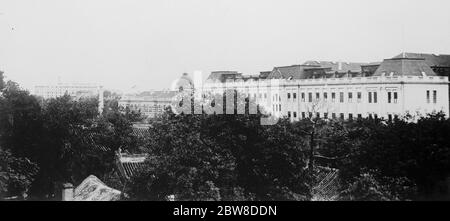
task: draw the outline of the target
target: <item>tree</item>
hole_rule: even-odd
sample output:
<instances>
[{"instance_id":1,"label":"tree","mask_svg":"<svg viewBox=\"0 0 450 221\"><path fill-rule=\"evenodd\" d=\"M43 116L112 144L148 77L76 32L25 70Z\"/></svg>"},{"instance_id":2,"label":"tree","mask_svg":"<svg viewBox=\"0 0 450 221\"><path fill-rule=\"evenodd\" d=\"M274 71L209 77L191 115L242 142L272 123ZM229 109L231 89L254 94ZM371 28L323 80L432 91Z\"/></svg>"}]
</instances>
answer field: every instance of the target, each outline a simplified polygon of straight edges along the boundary
<instances>
[{"instance_id":1,"label":"tree","mask_svg":"<svg viewBox=\"0 0 450 221\"><path fill-rule=\"evenodd\" d=\"M2 71L0 71L0 93L2 92L5 87L4 76L4 72Z\"/></svg>"},{"instance_id":2,"label":"tree","mask_svg":"<svg viewBox=\"0 0 450 221\"><path fill-rule=\"evenodd\" d=\"M145 200L164 200L166 196L174 194L178 200L303 200L309 197L308 175L304 170L306 163L306 159L292 130L291 124L285 119L275 126L260 126L260 115L222 115L206 114L190 115L182 114L176 115L169 112L152 121L147 152L152 156L147 169L133 179L127 191L132 199Z\"/></svg>"},{"instance_id":3,"label":"tree","mask_svg":"<svg viewBox=\"0 0 450 221\"><path fill-rule=\"evenodd\" d=\"M27 199L28 190L36 175L38 169L37 165L31 162L26 158L18 158L13 156L9 151L4 149L0 147L0 201L6 197L19 197L22 199Z\"/></svg>"}]
</instances>

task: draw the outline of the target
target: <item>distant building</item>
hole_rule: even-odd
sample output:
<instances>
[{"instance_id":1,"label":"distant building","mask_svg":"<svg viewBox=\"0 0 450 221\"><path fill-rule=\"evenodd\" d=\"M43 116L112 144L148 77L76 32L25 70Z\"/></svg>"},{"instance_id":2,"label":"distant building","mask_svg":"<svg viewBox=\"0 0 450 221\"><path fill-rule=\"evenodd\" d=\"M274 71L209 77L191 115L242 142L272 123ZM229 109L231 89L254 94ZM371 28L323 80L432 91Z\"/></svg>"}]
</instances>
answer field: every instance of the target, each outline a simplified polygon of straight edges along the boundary
<instances>
[{"instance_id":1,"label":"distant building","mask_svg":"<svg viewBox=\"0 0 450 221\"><path fill-rule=\"evenodd\" d=\"M95 84L80 84L82 83L75 84L59 83L54 85L43 85L35 86L34 95L47 99L56 98L61 97L67 94L68 95L75 99L77 99L89 97L98 98L99 102L99 113L103 112L104 103L103 92L103 87Z\"/></svg>"},{"instance_id":2,"label":"distant building","mask_svg":"<svg viewBox=\"0 0 450 221\"><path fill-rule=\"evenodd\" d=\"M257 76L246 76L233 71L212 72L204 85L203 91L207 93L222 93L226 90L232 89L237 91L253 101L271 115L288 117L293 121L311 117L348 119L365 118L379 118L392 119L409 113L413 115L419 114L423 115L429 113L442 111L449 117L449 80L448 75L450 64L450 56L405 53L378 63L354 63L319 61L309 61L299 65L276 67L270 72L262 72Z\"/></svg>"},{"instance_id":3,"label":"distant building","mask_svg":"<svg viewBox=\"0 0 450 221\"><path fill-rule=\"evenodd\" d=\"M127 110L139 112L145 117L150 118L155 117L163 113L165 109L171 106L172 100L177 93L173 91L149 91L145 92L142 92L138 94L129 94L122 96L118 103L120 110Z\"/></svg>"},{"instance_id":4,"label":"distant building","mask_svg":"<svg viewBox=\"0 0 450 221\"><path fill-rule=\"evenodd\" d=\"M137 93L123 95L119 102L119 109L124 110L129 109L127 110L139 112L145 117L148 118L152 118L164 113L165 109L171 107L172 103L179 92L193 92L194 86L192 79L185 72L181 77L174 81L171 87L171 90L153 91L149 91Z\"/></svg>"}]
</instances>

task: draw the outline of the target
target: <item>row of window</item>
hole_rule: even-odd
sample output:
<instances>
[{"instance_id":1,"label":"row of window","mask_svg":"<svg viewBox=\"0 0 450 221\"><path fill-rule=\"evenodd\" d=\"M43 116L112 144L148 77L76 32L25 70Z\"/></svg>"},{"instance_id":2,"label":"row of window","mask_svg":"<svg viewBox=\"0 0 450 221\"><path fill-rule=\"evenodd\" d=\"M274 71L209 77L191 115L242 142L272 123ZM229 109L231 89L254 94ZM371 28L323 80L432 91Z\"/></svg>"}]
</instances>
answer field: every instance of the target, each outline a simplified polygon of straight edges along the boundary
<instances>
[{"instance_id":1,"label":"row of window","mask_svg":"<svg viewBox=\"0 0 450 221\"><path fill-rule=\"evenodd\" d=\"M348 102L352 104L355 93L357 101L359 104L362 100L362 92L348 92L347 94ZM432 101L431 98L431 91L427 89L426 93L426 97L427 103L433 102L435 105L437 102L437 91L435 90L432 91ZM387 92L387 103L398 103L398 92ZM368 98L368 103L378 103L378 92L368 92L367 96ZM308 92L308 100L309 103L320 100L321 94L316 92L314 97L312 92ZM297 98L297 93L287 93L287 98L289 102L292 99L295 102ZM345 96L344 92L339 92L339 102L344 103ZM277 101L281 102L281 98L278 94L274 94L272 99L275 103ZM336 97L337 93L333 92L331 94L331 100L333 103L336 102ZM306 93L301 93L301 102L306 102ZM324 92L322 96L323 100L328 101L328 93ZM260 92L259 96L260 100L263 96L267 100L267 93L261 94ZM253 94L253 97L256 98L257 94ZM251 97L251 94L248 94L248 97Z\"/></svg>"},{"instance_id":2,"label":"row of window","mask_svg":"<svg viewBox=\"0 0 450 221\"><path fill-rule=\"evenodd\" d=\"M362 92L358 92L354 93L352 92L348 92L347 97L347 102L352 103L354 98L354 94L356 94L356 98L358 103L362 102ZM368 92L368 103L378 103L378 93L376 92ZM388 103L397 103L398 101L398 93L396 92L388 92ZM312 92L308 93L308 102L312 103L311 102L320 100L321 93L317 93L316 92L314 97ZM339 101L340 103L344 103L344 99L345 95L344 92L339 92ZM332 91L331 96L331 100L333 103L336 102L336 93ZM306 102L306 93L301 93L301 102ZM324 101L328 101L328 93L324 92L322 97ZM296 93L292 93L293 101L297 98L297 94ZM287 96L288 102L291 98L291 93L287 93Z\"/></svg>"},{"instance_id":3,"label":"row of window","mask_svg":"<svg viewBox=\"0 0 450 221\"><path fill-rule=\"evenodd\" d=\"M312 112L305 113L307 112L301 112L301 119L311 118L316 117L314 118L319 118L323 117L325 119L329 119L329 113L323 113L323 115L320 114L322 113L317 112L314 117ZM292 112L288 111L288 118L298 119L297 118L297 112ZM348 115L348 119L354 119L352 118L357 117L358 119L362 119L362 114L358 114L355 116L354 115L350 113ZM391 121L394 119L398 119L398 115L396 115L388 114L388 120ZM378 115L376 114L368 114L368 118L371 119L378 119ZM331 113L331 118L333 119L337 119L337 113ZM340 113L339 116L340 119L344 119L345 118L345 114L344 113Z\"/></svg>"}]
</instances>

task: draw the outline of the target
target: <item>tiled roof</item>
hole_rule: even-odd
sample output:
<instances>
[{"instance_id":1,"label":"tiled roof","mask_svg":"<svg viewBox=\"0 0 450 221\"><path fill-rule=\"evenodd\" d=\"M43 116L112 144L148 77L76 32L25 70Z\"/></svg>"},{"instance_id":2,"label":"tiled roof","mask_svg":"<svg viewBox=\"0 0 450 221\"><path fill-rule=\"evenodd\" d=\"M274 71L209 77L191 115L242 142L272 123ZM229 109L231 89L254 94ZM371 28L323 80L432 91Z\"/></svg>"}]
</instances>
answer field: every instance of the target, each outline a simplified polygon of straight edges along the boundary
<instances>
[{"instance_id":1,"label":"tiled roof","mask_svg":"<svg viewBox=\"0 0 450 221\"><path fill-rule=\"evenodd\" d=\"M317 182L317 183L313 188L313 200L316 201L330 201L337 200L339 196L340 183L339 178L339 170L330 168L322 167L318 167L318 173L316 178Z\"/></svg>"},{"instance_id":2,"label":"tiled roof","mask_svg":"<svg viewBox=\"0 0 450 221\"><path fill-rule=\"evenodd\" d=\"M130 154L122 153L119 151L117 152L116 153L116 163L118 168L121 175L124 179L129 179L135 175L141 170L145 168L147 164L149 159L148 154Z\"/></svg>"},{"instance_id":3,"label":"tiled roof","mask_svg":"<svg viewBox=\"0 0 450 221\"><path fill-rule=\"evenodd\" d=\"M374 76L436 76L436 74L425 61L424 59L418 58L395 58L393 59L385 59L375 73Z\"/></svg>"},{"instance_id":4,"label":"tiled roof","mask_svg":"<svg viewBox=\"0 0 450 221\"><path fill-rule=\"evenodd\" d=\"M150 134L149 133L150 124L134 124L132 128L132 135L137 137L144 138L142 137L146 137Z\"/></svg>"},{"instance_id":5,"label":"tiled roof","mask_svg":"<svg viewBox=\"0 0 450 221\"><path fill-rule=\"evenodd\" d=\"M450 55L441 55L431 54L413 53L403 53L393 57L396 58L417 58L424 59L426 64L427 64L432 67L450 67Z\"/></svg>"},{"instance_id":6,"label":"tiled roof","mask_svg":"<svg viewBox=\"0 0 450 221\"><path fill-rule=\"evenodd\" d=\"M121 196L121 192L107 186L100 180L96 176L91 175L82 182L74 191L74 201L116 201L120 200Z\"/></svg>"}]
</instances>

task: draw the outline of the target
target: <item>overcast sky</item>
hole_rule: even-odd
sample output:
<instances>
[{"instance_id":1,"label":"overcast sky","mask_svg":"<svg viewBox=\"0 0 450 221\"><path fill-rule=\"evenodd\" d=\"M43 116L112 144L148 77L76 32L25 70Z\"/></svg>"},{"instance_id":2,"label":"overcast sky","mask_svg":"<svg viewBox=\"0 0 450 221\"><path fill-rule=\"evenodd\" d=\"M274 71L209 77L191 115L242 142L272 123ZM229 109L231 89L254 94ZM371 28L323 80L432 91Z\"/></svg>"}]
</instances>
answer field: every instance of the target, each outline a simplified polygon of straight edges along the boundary
<instances>
[{"instance_id":1,"label":"overcast sky","mask_svg":"<svg viewBox=\"0 0 450 221\"><path fill-rule=\"evenodd\" d=\"M11 79L31 90L35 84L55 83L59 77L66 82L97 82L108 88L126 90L137 84L140 89L156 89L169 88L172 81L184 72L202 71L206 73L215 70L235 70L248 74L257 74L261 71L271 70L275 66L298 64L308 60L325 60L366 62L377 61L394 56L404 51L450 54L450 0L312 0L308 1L258 0L120 0L0 0L0 68Z\"/></svg>"}]
</instances>

